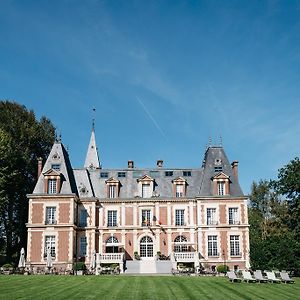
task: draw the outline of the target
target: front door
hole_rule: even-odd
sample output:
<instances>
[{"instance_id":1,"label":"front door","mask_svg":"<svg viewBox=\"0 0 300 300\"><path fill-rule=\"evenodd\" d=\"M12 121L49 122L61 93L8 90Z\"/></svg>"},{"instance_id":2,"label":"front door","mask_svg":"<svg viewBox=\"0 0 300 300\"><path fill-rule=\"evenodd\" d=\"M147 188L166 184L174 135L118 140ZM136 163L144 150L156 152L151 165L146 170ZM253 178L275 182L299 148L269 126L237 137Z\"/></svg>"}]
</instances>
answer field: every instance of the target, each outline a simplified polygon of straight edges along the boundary
<instances>
[{"instance_id":1,"label":"front door","mask_svg":"<svg viewBox=\"0 0 300 300\"><path fill-rule=\"evenodd\" d=\"M153 241L151 237L147 236L146 236L142 238L140 242L140 258L144 260L153 259Z\"/></svg>"}]
</instances>

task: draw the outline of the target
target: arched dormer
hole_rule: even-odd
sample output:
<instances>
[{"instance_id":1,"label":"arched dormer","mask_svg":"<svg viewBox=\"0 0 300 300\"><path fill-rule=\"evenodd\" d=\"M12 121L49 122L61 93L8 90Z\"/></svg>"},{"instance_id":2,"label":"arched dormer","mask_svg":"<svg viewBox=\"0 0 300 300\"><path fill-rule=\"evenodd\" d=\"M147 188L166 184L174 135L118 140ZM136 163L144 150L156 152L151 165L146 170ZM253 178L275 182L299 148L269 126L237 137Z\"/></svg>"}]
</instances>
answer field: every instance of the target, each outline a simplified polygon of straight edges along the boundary
<instances>
[{"instance_id":1,"label":"arched dormer","mask_svg":"<svg viewBox=\"0 0 300 300\"><path fill-rule=\"evenodd\" d=\"M188 183L187 182L184 178L180 177L175 178L177 179L172 180L173 186L173 197L185 197L187 192L187 187Z\"/></svg>"},{"instance_id":2,"label":"arched dormer","mask_svg":"<svg viewBox=\"0 0 300 300\"><path fill-rule=\"evenodd\" d=\"M213 187L213 194L216 195L220 196L229 195L230 193L230 181L231 183L229 176L222 172L219 172L219 173L212 177Z\"/></svg>"},{"instance_id":3,"label":"arched dormer","mask_svg":"<svg viewBox=\"0 0 300 300\"><path fill-rule=\"evenodd\" d=\"M153 178L145 174L141 178L137 179L138 185L138 190L139 196L140 194L142 198L151 198L153 194L154 188L155 183Z\"/></svg>"},{"instance_id":4,"label":"arched dormer","mask_svg":"<svg viewBox=\"0 0 300 300\"><path fill-rule=\"evenodd\" d=\"M107 198L118 198L119 196L121 184L119 180L117 180L113 177L112 177L105 181L105 182L107 186Z\"/></svg>"},{"instance_id":5,"label":"arched dormer","mask_svg":"<svg viewBox=\"0 0 300 300\"><path fill-rule=\"evenodd\" d=\"M44 179L44 192L48 194L55 194L60 193L61 185L61 173L60 173L55 170L51 169L43 173Z\"/></svg>"}]
</instances>

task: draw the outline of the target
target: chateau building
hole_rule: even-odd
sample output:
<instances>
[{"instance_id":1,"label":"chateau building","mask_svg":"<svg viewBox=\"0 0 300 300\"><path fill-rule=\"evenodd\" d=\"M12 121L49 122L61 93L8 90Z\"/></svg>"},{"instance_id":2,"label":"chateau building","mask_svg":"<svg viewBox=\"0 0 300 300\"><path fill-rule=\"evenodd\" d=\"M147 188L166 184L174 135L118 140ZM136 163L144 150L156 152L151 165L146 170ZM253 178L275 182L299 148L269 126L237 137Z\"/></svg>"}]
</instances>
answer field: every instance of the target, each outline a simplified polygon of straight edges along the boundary
<instances>
[{"instance_id":1,"label":"chateau building","mask_svg":"<svg viewBox=\"0 0 300 300\"><path fill-rule=\"evenodd\" d=\"M29 201L27 264L34 267L45 267L47 252L51 252L53 266L59 269L72 269L74 261L84 261L88 268L96 255L97 270L101 265L108 263L119 263L121 272L163 273L166 268L168 273L180 263L184 263L213 270L219 265L225 263L231 269L243 269L249 267L249 229L247 211L247 198L243 193L238 182L238 162L234 161L230 164L222 146L209 146L206 150L201 168L166 168L162 160L158 160L155 167L147 169L135 167L134 161L128 161L127 168L113 169L102 168L98 156L94 130L93 128L83 169L72 168L67 151L59 140L55 142L46 163L38 162L39 177L33 193L28 195Z\"/></svg>"}]
</instances>

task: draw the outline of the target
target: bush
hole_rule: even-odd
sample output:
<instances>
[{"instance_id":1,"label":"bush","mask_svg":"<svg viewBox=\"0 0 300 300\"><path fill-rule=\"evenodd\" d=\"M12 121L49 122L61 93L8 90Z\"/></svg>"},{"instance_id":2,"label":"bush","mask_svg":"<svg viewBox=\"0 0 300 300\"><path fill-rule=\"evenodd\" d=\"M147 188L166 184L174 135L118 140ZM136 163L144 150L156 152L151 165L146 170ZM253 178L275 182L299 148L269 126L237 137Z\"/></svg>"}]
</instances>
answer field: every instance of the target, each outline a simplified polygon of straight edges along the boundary
<instances>
[{"instance_id":1,"label":"bush","mask_svg":"<svg viewBox=\"0 0 300 300\"><path fill-rule=\"evenodd\" d=\"M85 270L86 268L85 263L83 262L77 262L73 264L73 268L75 271L78 270Z\"/></svg>"},{"instance_id":2,"label":"bush","mask_svg":"<svg viewBox=\"0 0 300 300\"><path fill-rule=\"evenodd\" d=\"M9 263L7 263L2 266L4 270L8 270L13 268L13 265Z\"/></svg>"},{"instance_id":3,"label":"bush","mask_svg":"<svg viewBox=\"0 0 300 300\"><path fill-rule=\"evenodd\" d=\"M224 273L225 274L228 270L229 272L229 267L226 265L221 265L217 266L217 272L220 273Z\"/></svg>"}]
</instances>

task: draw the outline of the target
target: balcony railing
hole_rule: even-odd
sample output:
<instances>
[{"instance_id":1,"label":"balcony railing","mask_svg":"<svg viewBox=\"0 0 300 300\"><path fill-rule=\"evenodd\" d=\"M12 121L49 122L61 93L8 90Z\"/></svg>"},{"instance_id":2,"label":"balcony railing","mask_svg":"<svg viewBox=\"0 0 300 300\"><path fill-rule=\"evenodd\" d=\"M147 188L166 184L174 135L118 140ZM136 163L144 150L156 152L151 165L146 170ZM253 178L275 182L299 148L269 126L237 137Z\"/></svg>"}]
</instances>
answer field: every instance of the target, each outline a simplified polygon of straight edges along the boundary
<instances>
[{"instance_id":1,"label":"balcony railing","mask_svg":"<svg viewBox=\"0 0 300 300\"><path fill-rule=\"evenodd\" d=\"M218 221L212 220L208 221L207 220L207 225L218 225Z\"/></svg>"},{"instance_id":2,"label":"balcony railing","mask_svg":"<svg viewBox=\"0 0 300 300\"><path fill-rule=\"evenodd\" d=\"M57 220L52 220L50 219L45 221L45 225L56 225L57 224Z\"/></svg>"},{"instance_id":3,"label":"balcony railing","mask_svg":"<svg viewBox=\"0 0 300 300\"><path fill-rule=\"evenodd\" d=\"M118 263L123 262L124 258L124 253L106 253L104 254L98 254L97 261L99 261L101 263Z\"/></svg>"},{"instance_id":4,"label":"balcony railing","mask_svg":"<svg viewBox=\"0 0 300 300\"><path fill-rule=\"evenodd\" d=\"M232 225L240 225L240 221L236 220L229 220L229 224Z\"/></svg>"},{"instance_id":5,"label":"balcony railing","mask_svg":"<svg viewBox=\"0 0 300 300\"><path fill-rule=\"evenodd\" d=\"M175 261L180 262L194 262L197 257L197 252L173 252Z\"/></svg>"}]
</instances>

